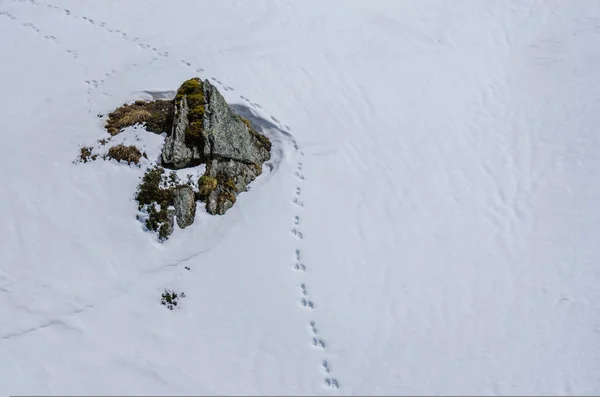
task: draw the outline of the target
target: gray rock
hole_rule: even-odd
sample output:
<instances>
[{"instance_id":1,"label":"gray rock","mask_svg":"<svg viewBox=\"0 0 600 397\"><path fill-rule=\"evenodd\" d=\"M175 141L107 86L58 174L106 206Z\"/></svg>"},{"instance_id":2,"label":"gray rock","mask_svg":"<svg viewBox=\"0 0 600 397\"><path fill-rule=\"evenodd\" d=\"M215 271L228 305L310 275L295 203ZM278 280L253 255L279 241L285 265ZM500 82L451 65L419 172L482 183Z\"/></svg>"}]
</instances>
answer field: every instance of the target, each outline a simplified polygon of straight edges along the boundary
<instances>
[{"instance_id":1,"label":"gray rock","mask_svg":"<svg viewBox=\"0 0 600 397\"><path fill-rule=\"evenodd\" d=\"M205 174L217 178L221 185L225 181L232 180L235 186L236 194L247 190L247 186L262 172L258 165L250 165L232 160L213 160L207 164L207 168Z\"/></svg>"},{"instance_id":2,"label":"gray rock","mask_svg":"<svg viewBox=\"0 0 600 397\"><path fill-rule=\"evenodd\" d=\"M207 212L213 215L224 215L226 211L232 207L236 200L234 194L228 193L222 189L218 188L213 191L209 196L207 200L206 206Z\"/></svg>"},{"instance_id":3,"label":"gray rock","mask_svg":"<svg viewBox=\"0 0 600 397\"><path fill-rule=\"evenodd\" d=\"M183 229L192 224L194 220L196 208L196 203L194 190L190 187L185 185L176 187L173 191L173 205L175 209L175 214L178 226Z\"/></svg>"},{"instance_id":4,"label":"gray rock","mask_svg":"<svg viewBox=\"0 0 600 397\"><path fill-rule=\"evenodd\" d=\"M186 131L190 126L189 114L190 110L186 95L184 95L180 102L175 104L175 115L171 132L165 142L162 152L162 164L169 168L178 169L197 165L212 159L234 160L240 162L250 164L261 164L270 158L269 149L257 137L257 133L249 129L233 111L219 92L209 81L205 80L202 84L202 91L206 102L202 119L202 130L199 138L194 140L186 139Z\"/></svg>"},{"instance_id":5,"label":"gray rock","mask_svg":"<svg viewBox=\"0 0 600 397\"><path fill-rule=\"evenodd\" d=\"M234 204L239 193L247 190L249 185L262 171L262 164L270 158L271 143L268 139L251 129L239 116L234 113L218 90L208 80L192 79L183 83L177 93L172 127L162 151L162 162L165 167L177 169L193 166L203 163L207 163L206 175L217 179L216 187L205 193L199 192L197 197L206 202L207 211L212 214L223 214ZM182 228L189 226L193 221L195 210L194 191L190 190L177 190L175 204L178 225Z\"/></svg>"},{"instance_id":6,"label":"gray rock","mask_svg":"<svg viewBox=\"0 0 600 397\"><path fill-rule=\"evenodd\" d=\"M207 159L220 159L233 160L250 164L257 163L261 164L269 158L269 152L258 145L248 128L232 110L217 89L207 80L203 84L205 97L207 103L203 121L203 134L205 138L204 154Z\"/></svg>"},{"instance_id":7,"label":"gray rock","mask_svg":"<svg viewBox=\"0 0 600 397\"><path fill-rule=\"evenodd\" d=\"M238 161L230 160L212 160L207 164L206 175L217 179L217 186L209 195L206 201L206 210L211 214L223 215L229 209L233 206L239 193L247 191L249 184L261 173L260 166L254 164L250 165Z\"/></svg>"},{"instance_id":8,"label":"gray rock","mask_svg":"<svg viewBox=\"0 0 600 397\"><path fill-rule=\"evenodd\" d=\"M196 145L190 145L186 142L185 135L186 130L189 126L188 116L189 108L185 95L180 103L175 105L175 115L171 132L167 137L163 147L161 156L163 164L174 169L181 169L201 161L201 154Z\"/></svg>"}]
</instances>

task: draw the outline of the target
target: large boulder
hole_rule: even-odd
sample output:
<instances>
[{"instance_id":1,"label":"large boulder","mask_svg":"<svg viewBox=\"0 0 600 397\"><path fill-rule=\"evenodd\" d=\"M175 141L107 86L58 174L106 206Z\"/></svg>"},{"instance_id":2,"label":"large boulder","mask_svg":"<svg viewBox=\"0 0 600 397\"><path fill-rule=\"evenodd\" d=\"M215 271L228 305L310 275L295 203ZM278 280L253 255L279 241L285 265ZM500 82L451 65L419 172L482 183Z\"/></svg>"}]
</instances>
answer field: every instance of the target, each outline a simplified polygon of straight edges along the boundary
<instances>
[{"instance_id":1,"label":"large boulder","mask_svg":"<svg viewBox=\"0 0 600 397\"><path fill-rule=\"evenodd\" d=\"M173 188L173 204L175 211L175 215L178 226L182 229L192 224L194 220L196 208L195 192L190 186L184 185Z\"/></svg>"},{"instance_id":2,"label":"large boulder","mask_svg":"<svg viewBox=\"0 0 600 397\"><path fill-rule=\"evenodd\" d=\"M197 200L204 202L209 213L222 215L233 206L238 195L248 189L248 185L262 173L262 164L270 158L271 144L268 138L254 130L249 121L235 114L218 90L208 81L195 78L183 82L172 102L159 100L147 103L138 102L124 106L111 114L107 127L111 133L118 133L119 128L145 122L147 129L159 133L168 128L168 134L161 155L162 165L147 170L139 186L136 196L139 210L143 212L147 228L158 233L160 239L165 241L173 232L176 224L183 229L193 224ZM206 173L199 179L197 193L190 183L181 184L174 170L167 176L163 167L171 169L180 169L195 166L206 163Z\"/></svg>"},{"instance_id":3,"label":"large boulder","mask_svg":"<svg viewBox=\"0 0 600 397\"><path fill-rule=\"evenodd\" d=\"M167 138L162 153L162 162L165 167L179 169L207 163L206 173L199 180L199 191L195 197L206 203L207 211L212 214L224 214L235 202L238 194L247 190L247 186L262 172L262 164L270 158L271 143L267 138L254 130L249 121L235 114L218 90L207 80L203 81L198 78L194 78L183 83L177 92L174 102L174 117L171 132Z\"/></svg>"},{"instance_id":4,"label":"large boulder","mask_svg":"<svg viewBox=\"0 0 600 397\"><path fill-rule=\"evenodd\" d=\"M270 142L250 128L248 124L240 117L234 113L218 90L207 80L203 81L198 78L194 78L183 83L176 94L173 126L163 148L162 155L163 165L169 168L178 169L197 165L214 159L231 160L247 164L261 164L270 157Z\"/></svg>"}]
</instances>

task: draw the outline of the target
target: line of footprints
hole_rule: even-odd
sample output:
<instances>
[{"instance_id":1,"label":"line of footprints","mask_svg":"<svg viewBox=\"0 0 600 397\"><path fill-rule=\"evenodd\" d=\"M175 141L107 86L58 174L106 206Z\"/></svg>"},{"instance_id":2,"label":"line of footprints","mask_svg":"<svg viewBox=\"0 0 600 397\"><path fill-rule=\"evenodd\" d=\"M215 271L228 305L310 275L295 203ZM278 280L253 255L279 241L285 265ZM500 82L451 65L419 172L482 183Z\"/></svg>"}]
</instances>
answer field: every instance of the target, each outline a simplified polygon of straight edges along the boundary
<instances>
[{"instance_id":1,"label":"line of footprints","mask_svg":"<svg viewBox=\"0 0 600 397\"><path fill-rule=\"evenodd\" d=\"M20 24L24 27L32 30L39 34L42 34L41 30L34 24L30 22L23 22ZM44 35L44 39L54 43L55 44L61 44L56 37L51 35ZM0 12L0 16L6 17L14 21L17 19L15 16L8 12L3 11ZM75 59L78 59L78 55L77 51L70 49L66 49L66 51L69 55Z\"/></svg>"},{"instance_id":2,"label":"line of footprints","mask_svg":"<svg viewBox=\"0 0 600 397\"><path fill-rule=\"evenodd\" d=\"M85 82L88 87L86 91L86 101L90 106L91 102L91 95L94 90L100 87L105 81L104 79L97 80L93 79L94 80L85 80ZM43 34L39 28L35 24L28 22L24 22L20 24L26 28L28 28L40 34ZM54 43L54 44L61 45L60 41L56 37L52 35L44 35L43 38ZM1 11L0 16L6 17L14 21L18 19L10 13L5 11ZM77 51L70 49L65 49L65 51L71 55L74 59L78 59L78 55ZM112 76L116 73L116 69L112 69L104 74L104 78L108 78ZM130 67L137 67L137 64L131 64ZM153 58L150 62L151 63L157 59ZM104 95L109 95L107 92L103 92ZM91 113L91 109L87 110Z\"/></svg>"},{"instance_id":3,"label":"line of footprints","mask_svg":"<svg viewBox=\"0 0 600 397\"><path fill-rule=\"evenodd\" d=\"M335 389L339 389L339 381L331 376L331 367L328 361L323 359L321 363L321 367L325 374L324 385L329 388ZM326 342L318 336L318 331L314 320L309 320L309 326L312 346L324 350L326 349ZM311 311L315 308L315 304L310 298L306 283L301 283L300 288L301 296L300 303L303 308ZM302 262L301 251L298 247L295 250L295 257L294 270L303 273L307 271L306 265ZM295 215L293 219L294 226L292 230L292 235L301 241L304 237L300 229L300 215ZM301 199L301 187L297 185L294 197L293 202L300 210L304 205ZM305 179L302 173L303 163L299 161L294 175L298 180L300 185ZM296 143L294 141L294 148L298 151Z\"/></svg>"},{"instance_id":4,"label":"line of footprints","mask_svg":"<svg viewBox=\"0 0 600 397\"><path fill-rule=\"evenodd\" d=\"M70 17L82 19L93 25L119 35L125 40L135 43L141 48L162 57L170 57L169 53L147 44L141 43L137 37L132 38L120 30L108 28L104 22L97 22L90 18L84 16L80 17L75 16L70 10L61 8L47 3L46 7L57 10ZM340 389L339 381L331 376L331 367L328 361L324 359L320 364L325 374L324 385L332 389ZM325 351L326 345L325 341L317 336L318 332L315 321L311 320L309 324L312 346ZM315 306L309 295L306 284L301 282L300 289L302 296L300 303L302 307L308 310L313 310ZM307 271L307 267L301 260L301 250L296 248L294 270L302 273ZM300 215L294 216L292 233L297 239L302 240L304 236L300 229ZM84 82L88 85L87 95L89 102L92 91L104 83L104 80L88 80ZM304 204L301 200L301 187L297 186L293 203L300 209L304 208ZM301 184L305 179L302 173L302 162L298 162L295 176ZM213 76L209 78L226 91L235 91L233 87L227 86ZM205 72L202 68L195 68L188 60L180 60L181 64L192 69L197 73ZM254 108L262 109L262 107L241 94L240 98ZM271 119L286 131L290 131L290 127L282 123L275 117L271 115ZM13 0L14 2L25 3L40 6L36 0ZM41 33L37 27L30 23L23 23L22 25ZM43 38L60 45L56 37L48 35ZM8 12L0 12L0 16L5 16L13 20L17 19ZM113 69L103 75L106 79L110 77L117 72ZM305 154L299 150L297 142L293 141L294 148L301 156ZM78 56L76 51L68 49L67 51L77 60ZM137 67L136 63L130 66Z\"/></svg>"},{"instance_id":5,"label":"line of footprints","mask_svg":"<svg viewBox=\"0 0 600 397\"><path fill-rule=\"evenodd\" d=\"M50 4L44 4L47 8L55 10L64 14L72 18L83 20L110 33L118 35L124 40L132 42L142 49L164 58L170 57L170 53L166 51L162 51L155 46L141 42L140 38L133 37L118 29L109 28L105 22L97 21L86 16L76 16L71 10ZM192 63L184 59L180 59L181 64L191 69L196 73L203 73L204 69L199 67L195 67ZM219 85L225 91L236 91L233 87L225 84L214 77L210 77L210 80ZM259 104L242 95L238 96L251 107L257 109L263 109ZM283 129L289 132L290 127L282 123L274 116L270 115L271 120ZM43 6L36 0L13 0L13 2L20 3L28 3L35 6ZM67 50L74 58L78 58L77 52L72 50ZM46 36L51 40L58 42L53 36Z\"/></svg>"}]
</instances>

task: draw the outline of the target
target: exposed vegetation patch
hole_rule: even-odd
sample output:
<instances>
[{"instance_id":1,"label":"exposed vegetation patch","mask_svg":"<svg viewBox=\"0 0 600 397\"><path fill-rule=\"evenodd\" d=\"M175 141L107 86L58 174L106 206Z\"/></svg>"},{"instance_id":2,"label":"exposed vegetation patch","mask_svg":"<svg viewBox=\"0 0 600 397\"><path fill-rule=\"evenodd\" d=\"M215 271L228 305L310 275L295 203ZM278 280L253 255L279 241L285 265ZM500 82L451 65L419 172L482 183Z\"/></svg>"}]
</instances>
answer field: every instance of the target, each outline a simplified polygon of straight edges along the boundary
<instances>
[{"instance_id":1,"label":"exposed vegetation patch","mask_svg":"<svg viewBox=\"0 0 600 397\"><path fill-rule=\"evenodd\" d=\"M156 100L151 102L147 102L145 106L148 111L152 114L152 118L146 121L145 125L147 131L159 134L170 131L173 121L174 108L172 100Z\"/></svg>"},{"instance_id":2,"label":"exposed vegetation patch","mask_svg":"<svg viewBox=\"0 0 600 397\"><path fill-rule=\"evenodd\" d=\"M203 119L206 107L206 99L204 95L204 91L203 82L198 78L194 78L184 82L178 90L175 99L175 104L179 107L181 101L185 96L189 108L188 117L189 125L186 131L186 138L191 141L196 141L201 137L203 126Z\"/></svg>"},{"instance_id":3,"label":"exposed vegetation patch","mask_svg":"<svg viewBox=\"0 0 600 397\"><path fill-rule=\"evenodd\" d=\"M252 129L252 126L249 120L248 119L238 115L239 119L246 125L248 129Z\"/></svg>"},{"instance_id":4,"label":"exposed vegetation patch","mask_svg":"<svg viewBox=\"0 0 600 397\"><path fill-rule=\"evenodd\" d=\"M169 218L173 215L169 212L169 208L173 203L173 196L172 187L168 177L165 175L165 171L162 167L156 166L147 170L140 184L135 198L138 203L138 209L147 212L148 216L145 224L148 229L157 232L161 240L166 239L171 232L170 228L172 223Z\"/></svg>"},{"instance_id":5,"label":"exposed vegetation patch","mask_svg":"<svg viewBox=\"0 0 600 397\"><path fill-rule=\"evenodd\" d=\"M85 163L93 161L97 159L98 155L99 154L92 154L93 148L91 147L81 147L80 149L80 153L78 157L79 161Z\"/></svg>"},{"instance_id":6,"label":"exposed vegetation patch","mask_svg":"<svg viewBox=\"0 0 600 397\"><path fill-rule=\"evenodd\" d=\"M173 219L175 212L173 208L175 196L174 192L177 187L184 186L190 186L193 190L193 184L190 179L185 183L181 183L180 179L174 171L166 174L165 169L159 166L148 168L142 179L137 191L135 198L138 203L138 210L146 213L147 217L145 224L148 229L158 233L159 239L162 241L166 240L173 231Z\"/></svg>"},{"instance_id":7,"label":"exposed vegetation patch","mask_svg":"<svg viewBox=\"0 0 600 397\"><path fill-rule=\"evenodd\" d=\"M126 161L130 165L131 163L138 164L142 156L147 158L146 154L141 152L137 147L133 145L127 146L120 144L110 148L108 152L108 157L115 160L120 161Z\"/></svg>"},{"instance_id":8,"label":"exposed vegetation patch","mask_svg":"<svg viewBox=\"0 0 600 397\"><path fill-rule=\"evenodd\" d=\"M246 118L242 116L238 115L238 118L243 122L241 123L245 124L249 131L252 137L258 142L260 146L264 148L268 151L270 152L271 148L271 143L269 139L265 136L258 132L254 129L251 122Z\"/></svg>"},{"instance_id":9,"label":"exposed vegetation patch","mask_svg":"<svg viewBox=\"0 0 600 397\"><path fill-rule=\"evenodd\" d=\"M179 294L171 290L165 289L163 293L161 295L161 304L165 306L170 310L174 310L179 304L179 299L181 298L185 298L186 296L184 292L179 293Z\"/></svg>"},{"instance_id":10,"label":"exposed vegetation patch","mask_svg":"<svg viewBox=\"0 0 600 397\"><path fill-rule=\"evenodd\" d=\"M251 128L250 127L249 131L251 135L254 139L259 145L260 146L264 148L269 152L271 151L271 147L272 145L270 140L265 136Z\"/></svg>"},{"instance_id":11,"label":"exposed vegetation patch","mask_svg":"<svg viewBox=\"0 0 600 397\"><path fill-rule=\"evenodd\" d=\"M217 197L217 213L224 213L235 204L236 200L236 196L232 192L226 191L222 191Z\"/></svg>"},{"instance_id":12,"label":"exposed vegetation patch","mask_svg":"<svg viewBox=\"0 0 600 397\"><path fill-rule=\"evenodd\" d=\"M198 193L198 198L201 200L205 200L210 194L213 190L217 188L218 182L217 178L208 175L204 175L199 178L198 185L199 190Z\"/></svg>"},{"instance_id":13,"label":"exposed vegetation patch","mask_svg":"<svg viewBox=\"0 0 600 397\"><path fill-rule=\"evenodd\" d=\"M108 115L106 126L107 131L113 136L119 134L124 128L140 124L145 124L147 130L152 132L159 133L167 131L172 121L172 108L173 102L165 100L157 100L152 102L138 101L132 104L126 104L116 109Z\"/></svg>"}]
</instances>

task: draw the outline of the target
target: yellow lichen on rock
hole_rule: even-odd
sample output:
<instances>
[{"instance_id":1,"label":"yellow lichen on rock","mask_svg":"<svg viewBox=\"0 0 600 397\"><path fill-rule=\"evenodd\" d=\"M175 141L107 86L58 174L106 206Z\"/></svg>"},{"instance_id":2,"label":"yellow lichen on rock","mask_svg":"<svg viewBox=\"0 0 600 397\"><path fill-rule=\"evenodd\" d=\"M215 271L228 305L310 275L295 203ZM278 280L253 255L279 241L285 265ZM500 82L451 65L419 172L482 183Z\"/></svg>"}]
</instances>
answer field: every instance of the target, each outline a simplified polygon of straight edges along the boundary
<instances>
[{"instance_id":1,"label":"yellow lichen on rock","mask_svg":"<svg viewBox=\"0 0 600 397\"><path fill-rule=\"evenodd\" d=\"M202 197L206 197L217 187L218 183L217 179L213 177L206 175L204 175L199 178L198 184L199 188L199 195Z\"/></svg>"},{"instance_id":2,"label":"yellow lichen on rock","mask_svg":"<svg viewBox=\"0 0 600 397\"><path fill-rule=\"evenodd\" d=\"M198 78L192 78L183 83L178 90L175 99L175 105L179 107L184 97L186 99L188 110L187 116L189 123L189 125L185 133L187 139L194 140L199 139L202 133L203 127L203 120L205 112L206 100L204 94L203 82Z\"/></svg>"}]
</instances>

